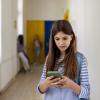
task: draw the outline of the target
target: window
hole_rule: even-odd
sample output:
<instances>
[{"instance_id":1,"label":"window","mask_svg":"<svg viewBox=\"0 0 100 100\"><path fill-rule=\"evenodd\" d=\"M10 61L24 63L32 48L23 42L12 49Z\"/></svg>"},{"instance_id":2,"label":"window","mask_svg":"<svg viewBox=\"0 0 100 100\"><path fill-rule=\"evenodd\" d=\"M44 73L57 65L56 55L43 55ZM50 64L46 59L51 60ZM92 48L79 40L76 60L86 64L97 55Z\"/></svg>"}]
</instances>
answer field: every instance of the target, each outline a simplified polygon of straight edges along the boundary
<instances>
[{"instance_id":1,"label":"window","mask_svg":"<svg viewBox=\"0 0 100 100\"><path fill-rule=\"evenodd\" d=\"M23 34L23 0L18 0L18 4L17 11L18 15L17 19L18 17L17 22L17 32L18 34L16 35Z\"/></svg>"}]
</instances>

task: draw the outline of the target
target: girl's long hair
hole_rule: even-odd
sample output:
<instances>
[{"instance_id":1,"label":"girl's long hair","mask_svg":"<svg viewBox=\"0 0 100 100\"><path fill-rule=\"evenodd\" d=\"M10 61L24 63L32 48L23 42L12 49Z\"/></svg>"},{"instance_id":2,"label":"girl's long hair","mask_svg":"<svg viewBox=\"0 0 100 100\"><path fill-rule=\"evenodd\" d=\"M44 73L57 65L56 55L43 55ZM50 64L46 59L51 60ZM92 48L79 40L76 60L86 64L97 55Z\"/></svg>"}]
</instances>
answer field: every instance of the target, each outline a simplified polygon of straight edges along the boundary
<instances>
[{"instance_id":1,"label":"girl's long hair","mask_svg":"<svg viewBox=\"0 0 100 100\"><path fill-rule=\"evenodd\" d=\"M59 20L55 22L54 22L53 26L52 26L50 38L49 45L49 50L46 64L47 68L47 71L52 70L52 72L55 68L56 57L57 58L59 58L60 54L60 52L56 45L54 40L54 36L59 32L62 32L68 35L72 35L72 39L69 47L67 48L63 62L64 66L64 75L65 75L71 79L74 80L76 78L77 74L77 63L75 54L76 52L76 38L71 25L68 21L64 20Z\"/></svg>"}]
</instances>

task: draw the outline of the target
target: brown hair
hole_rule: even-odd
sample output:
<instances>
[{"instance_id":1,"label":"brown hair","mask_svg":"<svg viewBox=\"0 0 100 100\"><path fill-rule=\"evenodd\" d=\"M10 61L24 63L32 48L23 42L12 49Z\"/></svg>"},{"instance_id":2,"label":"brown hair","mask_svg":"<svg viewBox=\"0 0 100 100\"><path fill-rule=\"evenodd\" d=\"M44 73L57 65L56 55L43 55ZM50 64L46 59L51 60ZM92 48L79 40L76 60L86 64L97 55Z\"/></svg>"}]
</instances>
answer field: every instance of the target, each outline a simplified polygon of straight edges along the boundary
<instances>
[{"instance_id":1,"label":"brown hair","mask_svg":"<svg viewBox=\"0 0 100 100\"><path fill-rule=\"evenodd\" d=\"M59 20L55 22L54 22L53 26L52 26L50 38L49 45L49 50L46 64L47 68L47 72L49 70L54 70L55 66L55 62L57 57L59 57L60 53L60 52L55 43L54 38L55 34L59 33L57 32L62 32L68 35L72 35L72 39L70 45L66 51L64 61L63 59L64 67L64 75L68 75L66 76L73 80L76 78L77 74L77 63L75 54L76 50L76 38L71 25L68 21L64 20Z\"/></svg>"}]
</instances>

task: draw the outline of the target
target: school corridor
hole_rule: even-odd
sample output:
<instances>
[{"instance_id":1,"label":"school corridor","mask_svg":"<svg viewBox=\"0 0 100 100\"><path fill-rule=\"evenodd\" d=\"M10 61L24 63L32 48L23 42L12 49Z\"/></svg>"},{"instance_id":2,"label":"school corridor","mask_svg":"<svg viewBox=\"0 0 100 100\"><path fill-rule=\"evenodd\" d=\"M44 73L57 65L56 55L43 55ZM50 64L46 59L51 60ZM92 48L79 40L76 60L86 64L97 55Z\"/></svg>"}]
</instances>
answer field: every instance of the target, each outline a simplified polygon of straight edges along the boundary
<instances>
[{"instance_id":1,"label":"school corridor","mask_svg":"<svg viewBox=\"0 0 100 100\"><path fill-rule=\"evenodd\" d=\"M42 69L49 47L49 37L51 28L54 21L58 20L62 20L62 19L70 21L74 30L75 34L77 38L77 45L78 51L81 51L86 56L88 61L89 79L91 88L90 99L93 100L100 100L100 93L99 95L100 87L100 78L99 80L100 72L100 40L100 0L0 0L0 100L42 100L43 97L44 96L36 92L36 87L40 78L41 73ZM19 34L23 35L24 39L24 47L27 54L32 65L31 67L31 71L25 73L20 71L21 67L20 69L18 61L17 42L17 38ZM37 67L34 67L35 58L34 53L34 44L33 42L35 38L35 36L37 36L41 43L41 51L39 60L41 65Z\"/></svg>"}]
</instances>

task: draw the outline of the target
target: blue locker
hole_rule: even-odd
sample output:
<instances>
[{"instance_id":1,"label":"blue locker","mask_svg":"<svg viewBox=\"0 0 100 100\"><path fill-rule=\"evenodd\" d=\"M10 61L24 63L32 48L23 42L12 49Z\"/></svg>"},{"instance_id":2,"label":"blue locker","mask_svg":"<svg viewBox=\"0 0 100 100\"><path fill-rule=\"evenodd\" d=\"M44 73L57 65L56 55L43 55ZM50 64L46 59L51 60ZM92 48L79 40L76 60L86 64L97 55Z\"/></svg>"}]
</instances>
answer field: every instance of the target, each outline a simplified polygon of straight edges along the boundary
<instances>
[{"instance_id":1,"label":"blue locker","mask_svg":"<svg viewBox=\"0 0 100 100\"><path fill-rule=\"evenodd\" d=\"M54 21L45 21L45 57L47 55L49 47L49 41L51 28Z\"/></svg>"}]
</instances>

